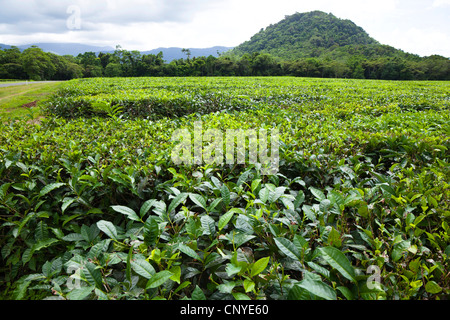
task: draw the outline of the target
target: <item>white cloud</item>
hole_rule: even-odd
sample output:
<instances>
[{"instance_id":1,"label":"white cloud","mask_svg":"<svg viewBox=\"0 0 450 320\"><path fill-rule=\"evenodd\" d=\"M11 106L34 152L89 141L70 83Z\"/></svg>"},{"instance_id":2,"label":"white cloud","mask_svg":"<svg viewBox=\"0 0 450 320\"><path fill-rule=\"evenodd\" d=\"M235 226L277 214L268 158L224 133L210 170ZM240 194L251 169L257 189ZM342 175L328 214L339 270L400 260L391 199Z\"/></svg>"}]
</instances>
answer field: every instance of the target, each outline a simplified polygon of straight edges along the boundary
<instances>
[{"instance_id":1,"label":"white cloud","mask_svg":"<svg viewBox=\"0 0 450 320\"><path fill-rule=\"evenodd\" d=\"M411 28L407 30L403 30L397 29L392 31L389 36L385 37L386 43L403 50L407 52L419 54L423 56L427 56L437 54L449 57L450 49L450 35L438 30L432 29L425 30L416 28Z\"/></svg>"},{"instance_id":2,"label":"white cloud","mask_svg":"<svg viewBox=\"0 0 450 320\"><path fill-rule=\"evenodd\" d=\"M432 7L441 7L450 6L450 0L434 0L434 3L433 1Z\"/></svg>"}]
</instances>

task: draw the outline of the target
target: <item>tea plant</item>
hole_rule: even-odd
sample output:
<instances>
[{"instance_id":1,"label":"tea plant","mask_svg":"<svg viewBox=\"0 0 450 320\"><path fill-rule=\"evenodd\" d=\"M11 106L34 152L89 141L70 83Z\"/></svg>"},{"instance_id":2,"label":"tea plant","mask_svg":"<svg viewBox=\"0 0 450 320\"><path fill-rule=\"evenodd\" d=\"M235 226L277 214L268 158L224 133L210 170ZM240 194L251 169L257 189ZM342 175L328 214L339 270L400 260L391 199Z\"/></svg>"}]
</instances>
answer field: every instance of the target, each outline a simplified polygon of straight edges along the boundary
<instances>
[{"instance_id":1,"label":"tea plant","mask_svg":"<svg viewBox=\"0 0 450 320\"><path fill-rule=\"evenodd\" d=\"M18 121L1 124L0 143L1 299L168 299L254 299L294 300L299 299L355 300L388 299L445 299L450 292L449 185L449 85L444 82L385 82L283 78L159 78L123 79L74 80L64 84L46 106L47 117L39 125ZM257 164L196 165L175 165L171 159L172 133L177 129L193 130L194 121L203 122L203 130L278 128L280 133L280 160L278 174L263 176Z\"/></svg>"}]
</instances>

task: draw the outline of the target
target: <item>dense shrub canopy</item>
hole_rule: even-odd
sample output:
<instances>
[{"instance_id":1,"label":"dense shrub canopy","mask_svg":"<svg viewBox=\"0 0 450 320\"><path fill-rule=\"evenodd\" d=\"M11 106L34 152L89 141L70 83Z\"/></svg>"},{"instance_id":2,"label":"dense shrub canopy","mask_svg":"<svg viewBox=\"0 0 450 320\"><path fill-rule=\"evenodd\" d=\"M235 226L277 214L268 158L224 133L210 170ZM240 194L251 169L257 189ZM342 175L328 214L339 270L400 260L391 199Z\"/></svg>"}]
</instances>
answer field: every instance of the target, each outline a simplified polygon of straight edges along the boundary
<instances>
[{"instance_id":1,"label":"dense shrub canopy","mask_svg":"<svg viewBox=\"0 0 450 320\"><path fill-rule=\"evenodd\" d=\"M39 124L16 121L0 124L0 293L5 299L236 299L440 299L450 294L449 183L449 84L437 82L404 82L287 78L120 78L74 80L63 84L58 93L45 104L47 115ZM204 129L278 129L280 133L280 154L279 173L262 176L258 165L174 165L170 153L176 143L171 138L175 129L193 130L194 121L202 121Z\"/></svg>"}]
</instances>

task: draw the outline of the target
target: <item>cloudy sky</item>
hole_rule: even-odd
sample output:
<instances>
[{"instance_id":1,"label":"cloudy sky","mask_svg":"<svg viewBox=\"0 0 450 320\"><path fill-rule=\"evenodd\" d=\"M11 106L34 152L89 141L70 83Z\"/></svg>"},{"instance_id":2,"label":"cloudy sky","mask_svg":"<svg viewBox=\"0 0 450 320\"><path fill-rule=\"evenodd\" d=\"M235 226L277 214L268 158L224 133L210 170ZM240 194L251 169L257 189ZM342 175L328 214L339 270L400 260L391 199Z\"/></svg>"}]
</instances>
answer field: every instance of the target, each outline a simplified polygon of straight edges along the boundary
<instances>
[{"instance_id":1,"label":"cloudy sky","mask_svg":"<svg viewBox=\"0 0 450 320\"><path fill-rule=\"evenodd\" d=\"M116 47L117 43L127 50L148 50L160 47L180 47L203 48L219 45L228 46L236 46L247 40L262 28L280 21L287 15L315 10L320 10L344 19L350 19L363 28L374 38L384 44L388 44L406 51L424 56L434 54L450 57L450 0L279 0L90 0L0 0L0 43L16 45L43 42L75 42Z\"/></svg>"}]
</instances>

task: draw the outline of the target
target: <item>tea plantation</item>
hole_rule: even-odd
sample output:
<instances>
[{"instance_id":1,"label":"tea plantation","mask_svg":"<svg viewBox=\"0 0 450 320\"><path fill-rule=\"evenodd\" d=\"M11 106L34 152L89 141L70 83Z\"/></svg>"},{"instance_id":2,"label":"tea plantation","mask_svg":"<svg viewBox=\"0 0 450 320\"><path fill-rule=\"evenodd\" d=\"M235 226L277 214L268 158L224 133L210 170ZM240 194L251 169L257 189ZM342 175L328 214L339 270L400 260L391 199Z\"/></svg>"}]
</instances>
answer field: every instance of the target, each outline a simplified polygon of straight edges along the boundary
<instances>
[{"instance_id":1,"label":"tea plantation","mask_svg":"<svg viewBox=\"0 0 450 320\"><path fill-rule=\"evenodd\" d=\"M450 82L410 82L293 78L107 78L73 80L63 83L57 92L41 105L45 118L34 124L24 119L0 123L0 299L84 299L251 300L400 300L447 299L450 293L450 231L449 184ZM251 163L179 165L173 162L171 154L177 143L171 138L175 130L185 129L194 134L194 123L200 121L204 130L255 129L279 132L279 169L275 175L262 175L260 165Z\"/></svg>"}]
</instances>

